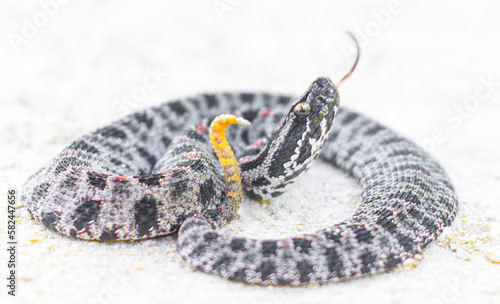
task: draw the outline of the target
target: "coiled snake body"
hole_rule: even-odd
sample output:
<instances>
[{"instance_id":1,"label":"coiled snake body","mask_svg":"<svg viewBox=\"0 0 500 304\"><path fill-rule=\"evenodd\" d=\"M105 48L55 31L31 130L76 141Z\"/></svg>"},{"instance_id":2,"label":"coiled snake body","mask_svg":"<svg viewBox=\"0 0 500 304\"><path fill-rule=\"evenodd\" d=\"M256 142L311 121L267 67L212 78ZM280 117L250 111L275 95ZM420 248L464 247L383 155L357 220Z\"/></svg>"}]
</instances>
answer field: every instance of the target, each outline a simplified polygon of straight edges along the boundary
<instances>
[{"instance_id":1,"label":"coiled snake body","mask_svg":"<svg viewBox=\"0 0 500 304\"><path fill-rule=\"evenodd\" d=\"M103 241L141 239L165 235L179 230L177 248L183 259L193 268L234 280L265 285L303 285L343 280L393 269L425 248L454 218L457 208L456 194L445 172L431 157L414 144L385 127L357 113L344 109L338 111L338 91L328 78L318 78L302 97L293 102L290 96L250 93L207 94L170 102L135 114L76 140L26 182L21 199L36 220L52 230L74 238ZM228 155L217 157L211 147L208 135L208 125L212 118L221 113L234 113L253 123L251 127L239 126L229 127L227 136L238 159L244 192L255 199L270 199L284 192L287 186L320 155L324 160L346 171L360 182L362 189L362 203L351 218L311 234L278 240L258 240L221 234L214 230L234 218L241 197L237 167ZM329 136L336 115L336 124ZM224 143L220 141L224 153Z\"/></svg>"}]
</instances>

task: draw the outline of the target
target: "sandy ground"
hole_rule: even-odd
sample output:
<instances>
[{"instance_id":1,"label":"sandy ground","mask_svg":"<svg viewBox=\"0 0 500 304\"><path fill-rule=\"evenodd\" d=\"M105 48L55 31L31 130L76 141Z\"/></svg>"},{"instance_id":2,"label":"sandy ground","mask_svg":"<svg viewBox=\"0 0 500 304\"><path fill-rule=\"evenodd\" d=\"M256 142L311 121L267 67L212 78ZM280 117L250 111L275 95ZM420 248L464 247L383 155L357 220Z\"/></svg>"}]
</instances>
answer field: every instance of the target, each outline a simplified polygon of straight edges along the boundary
<instances>
[{"instance_id":1,"label":"sandy ground","mask_svg":"<svg viewBox=\"0 0 500 304\"><path fill-rule=\"evenodd\" d=\"M126 114L176 97L208 91L235 90L267 91L300 94L317 75L327 75L336 81L343 75L353 60L339 30L350 29L359 38L362 46L362 59L352 78L341 87L342 104L377 119L430 150L448 171L460 197L460 213L451 227L423 253L422 260L394 272L338 284L297 288L247 286L189 270L175 253L175 237L170 237L131 243L104 244L72 240L53 233L34 223L23 208L18 209L17 250L18 279L16 297L9 296L3 286L0 298L3 303L140 303L243 303L500 303L500 204L500 130L498 120L500 112L500 46L498 39L500 5L492 1L387 1L315 2L214 0L202 1L122 1L3 1L0 5L0 105L1 267L4 287L7 276L7 189L18 189L28 176L76 137ZM266 207L246 199L240 211L241 218L223 229L228 233L262 238L296 235L317 230L349 216L359 204L360 186L339 171L319 161L296 187ZM145 88L143 83L146 78L155 80Z\"/></svg>"}]
</instances>

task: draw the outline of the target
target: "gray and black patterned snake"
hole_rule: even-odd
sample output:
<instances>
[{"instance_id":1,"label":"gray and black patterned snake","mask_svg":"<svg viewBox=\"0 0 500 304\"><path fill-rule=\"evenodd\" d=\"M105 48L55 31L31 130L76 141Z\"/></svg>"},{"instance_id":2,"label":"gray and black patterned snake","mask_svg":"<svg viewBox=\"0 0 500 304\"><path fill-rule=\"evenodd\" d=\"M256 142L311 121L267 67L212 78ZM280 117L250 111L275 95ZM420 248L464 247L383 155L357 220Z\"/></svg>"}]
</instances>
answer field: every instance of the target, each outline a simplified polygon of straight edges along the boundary
<instances>
[{"instance_id":1,"label":"gray and black patterned snake","mask_svg":"<svg viewBox=\"0 0 500 304\"><path fill-rule=\"evenodd\" d=\"M235 93L207 94L172 101L134 114L82 137L73 142L56 157L30 177L24 186L21 199L36 220L52 230L73 238L102 241L134 240L161 236L178 231L177 250L184 261L194 269L250 284L294 286L342 281L394 269L420 252L454 220L458 206L457 196L445 172L435 160L415 144L378 123L355 112L339 108L338 87L325 77L319 77L298 100L288 96L259 93ZM220 233L215 230L235 218L242 192L256 200L268 200L284 193L297 177L309 167L318 156L357 179L362 187L362 202L352 217L317 232L301 236L272 240L251 239ZM229 124L242 123L252 122L252 126L232 126L225 132L238 161L225 142L224 127ZM209 128L212 119L221 113L231 113L243 118L228 115L217 118Z\"/></svg>"}]
</instances>

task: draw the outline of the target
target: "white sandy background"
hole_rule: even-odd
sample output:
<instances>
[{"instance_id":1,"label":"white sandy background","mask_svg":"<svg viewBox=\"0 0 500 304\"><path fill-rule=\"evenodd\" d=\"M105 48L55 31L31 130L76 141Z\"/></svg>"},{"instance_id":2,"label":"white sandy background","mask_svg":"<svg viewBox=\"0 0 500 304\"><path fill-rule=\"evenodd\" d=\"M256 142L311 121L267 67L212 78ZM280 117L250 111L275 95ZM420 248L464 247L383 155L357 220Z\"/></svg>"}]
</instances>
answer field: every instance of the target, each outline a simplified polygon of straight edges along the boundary
<instances>
[{"instance_id":1,"label":"white sandy background","mask_svg":"<svg viewBox=\"0 0 500 304\"><path fill-rule=\"evenodd\" d=\"M493 1L253 1L223 0L189 1L27 1L3 0L0 5L0 167L1 303L451 303L500 303L500 235L498 221L500 217L500 45L498 41L500 4ZM175 237L169 237L132 243L109 244L74 240L56 234L33 222L24 208L18 209L18 284L16 297L7 296L6 211L6 190L19 187L29 175L78 136L128 113L177 97L209 91L240 90L280 92L299 95L317 75L328 75L335 81L341 78L352 62L341 30L354 31L362 45L362 57L355 74L340 88L342 104L376 119L428 148L449 173L460 197L460 215L439 240L431 244L419 260L393 272L337 284L299 288L249 286L193 271L184 266L175 252ZM360 202L358 184L337 170L319 161L291 191L267 207L245 199L239 213L242 217L223 229L228 233L261 238L289 236L315 231L348 217Z\"/></svg>"}]
</instances>

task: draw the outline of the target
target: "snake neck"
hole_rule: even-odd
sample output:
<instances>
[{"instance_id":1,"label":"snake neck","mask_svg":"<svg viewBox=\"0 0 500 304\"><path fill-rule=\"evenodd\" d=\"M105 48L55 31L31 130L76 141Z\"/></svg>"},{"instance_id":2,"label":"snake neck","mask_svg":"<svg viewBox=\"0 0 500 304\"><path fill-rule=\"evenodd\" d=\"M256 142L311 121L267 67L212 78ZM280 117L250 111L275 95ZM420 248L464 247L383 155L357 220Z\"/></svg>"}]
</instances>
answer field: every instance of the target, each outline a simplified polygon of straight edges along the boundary
<instances>
[{"instance_id":1,"label":"snake neck","mask_svg":"<svg viewBox=\"0 0 500 304\"><path fill-rule=\"evenodd\" d=\"M220 207L227 219L230 220L234 217L239 208L242 197L242 188L240 175L235 156L225 137L225 128L232 124L240 124L249 125L250 123L245 119L228 114L223 114L216 117L212 122L209 129L209 135L210 141L223 169L225 184L226 195L225 196L225 204Z\"/></svg>"}]
</instances>

